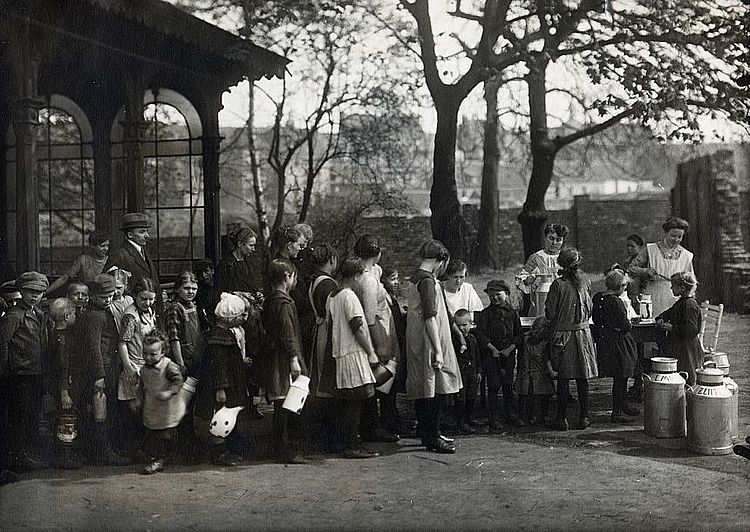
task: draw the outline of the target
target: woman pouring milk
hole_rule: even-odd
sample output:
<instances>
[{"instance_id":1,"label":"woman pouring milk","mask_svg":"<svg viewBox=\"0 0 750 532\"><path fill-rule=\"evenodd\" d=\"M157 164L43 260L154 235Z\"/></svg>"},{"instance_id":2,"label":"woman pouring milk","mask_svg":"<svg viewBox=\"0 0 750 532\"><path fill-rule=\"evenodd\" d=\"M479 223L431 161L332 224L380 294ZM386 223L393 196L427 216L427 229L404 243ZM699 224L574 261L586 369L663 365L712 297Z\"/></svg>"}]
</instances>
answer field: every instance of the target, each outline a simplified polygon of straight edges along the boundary
<instances>
[{"instance_id":1,"label":"woman pouring milk","mask_svg":"<svg viewBox=\"0 0 750 532\"><path fill-rule=\"evenodd\" d=\"M530 255L522 270L516 276L516 287L524 294L521 315L526 316L543 315L544 308L537 309L535 303L533 295L541 283L543 276L550 276L545 280L549 283L559 277L557 259L565 238L569 233L568 227L562 224L550 223L544 227L544 248Z\"/></svg>"},{"instance_id":2,"label":"woman pouring milk","mask_svg":"<svg viewBox=\"0 0 750 532\"><path fill-rule=\"evenodd\" d=\"M673 274L684 272L694 273L693 264L693 254L680 245L685 234L689 229L689 224L686 220L673 216L669 216L662 226L664 233L664 238L659 242L648 244L631 263L627 273L642 279L647 284L642 294L650 295L653 303L653 316L657 316L672 306L679 299L672 294L670 279Z\"/></svg>"}]
</instances>

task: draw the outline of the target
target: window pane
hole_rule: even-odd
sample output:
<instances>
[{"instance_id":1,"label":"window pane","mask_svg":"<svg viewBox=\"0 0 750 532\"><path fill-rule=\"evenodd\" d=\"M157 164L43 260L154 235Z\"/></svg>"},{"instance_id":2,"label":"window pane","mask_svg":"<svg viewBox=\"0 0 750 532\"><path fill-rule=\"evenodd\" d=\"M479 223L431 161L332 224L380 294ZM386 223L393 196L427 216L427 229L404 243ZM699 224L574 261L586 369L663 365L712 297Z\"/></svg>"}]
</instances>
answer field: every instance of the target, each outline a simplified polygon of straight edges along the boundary
<instances>
[{"instance_id":1,"label":"window pane","mask_svg":"<svg viewBox=\"0 0 750 532\"><path fill-rule=\"evenodd\" d=\"M202 161L202 157L192 157L192 168L193 172L192 177L192 206L204 206L204 190Z\"/></svg>"},{"instance_id":2,"label":"window pane","mask_svg":"<svg viewBox=\"0 0 750 532\"><path fill-rule=\"evenodd\" d=\"M61 110L52 108L54 109L47 109L43 119L49 122L49 138L50 144L77 144L81 142L80 132L74 118L67 113Z\"/></svg>"},{"instance_id":3,"label":"window pane","mask_svg":"<svg viewBox=\"0 0 750 532\"><path fill-rule=\"evenodd\" d=\"M50 228L50 212L39 212L39 232L40 248L42 255L42 260L49 260L50 236L51 233ZM44 257L46 252L46 258Z\"/></svg>"},{"instance_id":4,"label":"window pane","mask_svg":"<svg viewBox=\"0 0 750 532\"><path fill-rule=\"evenodd\" d=\"M83 240L83 221L81 211L53 211L51 218L51 233L53 254L51 260L73 260L76 256L82 252Z\"/></svg>"},{"instance_id":5,"label":"window pane","mask_svg":"<svg viewBox=\"0 0 750 532\"><path fill-rule=\"evenodd\" d=\"M156 184L157 159L152 157L144 158L144 183L145 205L152 208L157 206L157 198L156 193L157 189Z\"/></svg>"},{"instance_id":6,"label":"window pane","mask_svg":"<svg viewBox=\"0 0 750 532\"><path fill-rule=\"evenodd\" d=\"M186 121L183 115L174 107L170 105L162 103L156 103L155 116L157 124L157 135L160 140L169 139L186 139L190 137Z\"/></svg>"},{"instance_id":7,"label":"window pane","mask_svg":"<svg viewBox=\"0 0 750 532\"><path fill-rule=\"evenodd\" d=\"M192 217L193 256L194 259L205 258L205 244L204 221L204 209L200 208L192 209L193 216Z\"/></svg>"},{"instance_id":8,"label":"window pane","mask_svg":"<svg viewBox=\"0 0 750 532\"><path fill-rule=\"evenodd\" d=\"M192 271L192 261L172 261L168 260L159 262L159 271L160 279L163 280L169 277L175 277L184 271Z\"/></svg>"},{"instance_id":9,"label":"window pane","mask_svg":"<svg viewBox=\"0 0 750 532\"><path fill-rule=\"evenodd\" d=\"M159 241L160 259L190 259L190 231L191 227L190 220L190 210L186 209L176 209L172 210L159 210Z\"/></svg>"},{"instance_id":10,"label":"window pane","mask_svg":"<svg viewBox=\"0 0 750 532\"><path fill-rule=\"evenodd\" d=\"M49 162L50 170L50 178L52 209L80 209L82 196L81 169L80 161L76 160L54 160Z\"/></svg>"},{"instance_id":11,"label":"window pane","mask_svg":"<svg viewBox=\"0 0 750 532\"><path fill-rule=\"evenodd\" d=\"M190 153L189 149L190 149L189 141L185 140L164 140L160 139L158 143L158 155L163 156L185 155Z\"/></svg>"},{"instance_id":12,"label":"window pane","mask_svg":"<svg viewBox=\"0 0 750 532\"><path fill-rule=\"evenodd\" d=\"M38 196L40 201L39 208L42 210L49 210L50 206L49 191L49 163L46 161L41 161L37 163L37 184Z\"/></svg>"},{"instance_id":13,"label":"window pane","mask_svg":"<svg viewBox=\"0 0 750 532\"><path fill-rule=\"evenodd\" d=\"M87 209L93 209L95 206L94 172L94 163L93 159L86 159L81 162L81 168L83 183L83 207Z\"/></svg>"},{"instance_id":14,"label":"window pane","mask_svg":"<svg viewBox=\"0 0 750 532\"><path fill-rule=\"evenodd\" d=\"M188 155L183 157L170 157L158 159L159 166L158 170L159 176L159 207L184 207L189 206L190 197L189 182L190 159Z\"/></svg>"}]
</instances>

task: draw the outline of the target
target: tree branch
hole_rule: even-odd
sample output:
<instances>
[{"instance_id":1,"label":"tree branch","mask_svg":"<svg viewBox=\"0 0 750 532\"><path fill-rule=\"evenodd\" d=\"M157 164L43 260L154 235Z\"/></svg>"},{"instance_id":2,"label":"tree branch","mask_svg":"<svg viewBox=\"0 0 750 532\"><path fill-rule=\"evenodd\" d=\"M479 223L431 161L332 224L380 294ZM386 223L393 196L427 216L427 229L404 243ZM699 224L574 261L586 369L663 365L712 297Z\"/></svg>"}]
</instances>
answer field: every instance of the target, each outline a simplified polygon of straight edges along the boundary
<instances>
[{"instance_id":1,"label":"tree branch","mask_svg":"<svg viewBox=\"0 0 750 532\"><path fill-rule=\"evenodd\" d=\"M563 147L582 138L593 135L610 127L635 113L635 108L631 107L608 119L603 122L586 127L568 135L555 137L553 141L558 150Z\"/></svg>"}]
</instances>

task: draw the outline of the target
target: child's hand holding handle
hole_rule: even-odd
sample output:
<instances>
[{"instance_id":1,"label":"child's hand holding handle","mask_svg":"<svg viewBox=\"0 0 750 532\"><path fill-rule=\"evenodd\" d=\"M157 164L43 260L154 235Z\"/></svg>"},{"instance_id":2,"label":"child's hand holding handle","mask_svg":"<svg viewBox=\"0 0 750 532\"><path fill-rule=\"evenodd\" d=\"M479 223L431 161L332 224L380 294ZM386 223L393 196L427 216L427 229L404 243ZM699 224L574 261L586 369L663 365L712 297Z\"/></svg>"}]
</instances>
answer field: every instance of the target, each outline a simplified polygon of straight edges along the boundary
<instances>
[{"instance_id":1,"label":"child's hand holding handle","mask_svg":"<svg viewBox=\"0 0 750 532\"><path fill-rule=\"evenodd\" d=\"M222 404L226 403L227 397L226 399L226 394L225 389L221 388L216 390L215 394L215 398L217 403Z\"/></svg>"},{"instance_id":2,"label":"child's hand holding handle","mask_svg":"<svg viewBox=\"0 0 750 532\"><path fill-rule=\"evenodd\" d=\"M299 364L298 356L297 358L296 356L292 358L290 373L291 371L292 380L295 380L301 373L302 372L300 362Z\"/></svg>"}]
</instances>

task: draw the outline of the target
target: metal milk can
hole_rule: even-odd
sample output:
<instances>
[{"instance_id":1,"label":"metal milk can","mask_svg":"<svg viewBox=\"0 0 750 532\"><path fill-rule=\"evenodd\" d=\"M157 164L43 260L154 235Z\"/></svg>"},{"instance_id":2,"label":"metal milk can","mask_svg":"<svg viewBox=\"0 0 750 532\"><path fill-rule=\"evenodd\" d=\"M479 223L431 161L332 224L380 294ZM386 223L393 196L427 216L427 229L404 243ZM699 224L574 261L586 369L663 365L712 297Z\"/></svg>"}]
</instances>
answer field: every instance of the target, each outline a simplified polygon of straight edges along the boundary
<instances>
[{"instance_id":1,"label":"metal milk can","mask_svg":"<svg viewBox=\"0 0 750 532\"><path fill-rule=\"evenodd\" d=\"M732 413L730 431L735 442L739 440L739 388L736 382L730 376L730 365L728 355L722 352L711 352L708 356L708 360L704 363L704 367L715 367L724 373L723 381L725 385L733 394L732 405Z\"/></svg>"},{"instance_id":2,"label":"metal milk can","mask_svg":"<svg viewBox=\"0 0 750 532\"><path fill-rule=\"evenodd\" d=\"M644 431L647 435L658 438L677 438L686 436L686 406L685 387L687 376L685 372L677 372L677 359L661 357L651 358L652 373L644 375Z\"/></svg>"},{"instance_id":3,"label":"metal milk can","mask_svg":"<svg viewBox=\"0 0 750 532\"><path fill-rule=\"evenodd\" d=\"M546 300L553 280L553 275L549 274L538 274L536 277L535 283L537 287L534 292L534 299L537 316L545 316L545 308Z\"/></svg>"},{"instance_id":4,"label":"metal milk can","mask_svg":"<svg viewBox=\"0 0 750 532\"><path fill-rule=\"evenodd\" d=\"M687 422L688 426L687 443L689 450L696 453L710 455L720 455L732 453L732 435L730 431L733 395L731 390L723 383L724 375L721 370L713 368L698 368L696 372L696 384L687 388L686 396L687 400Z\"/></svg>"}]
</instances>

